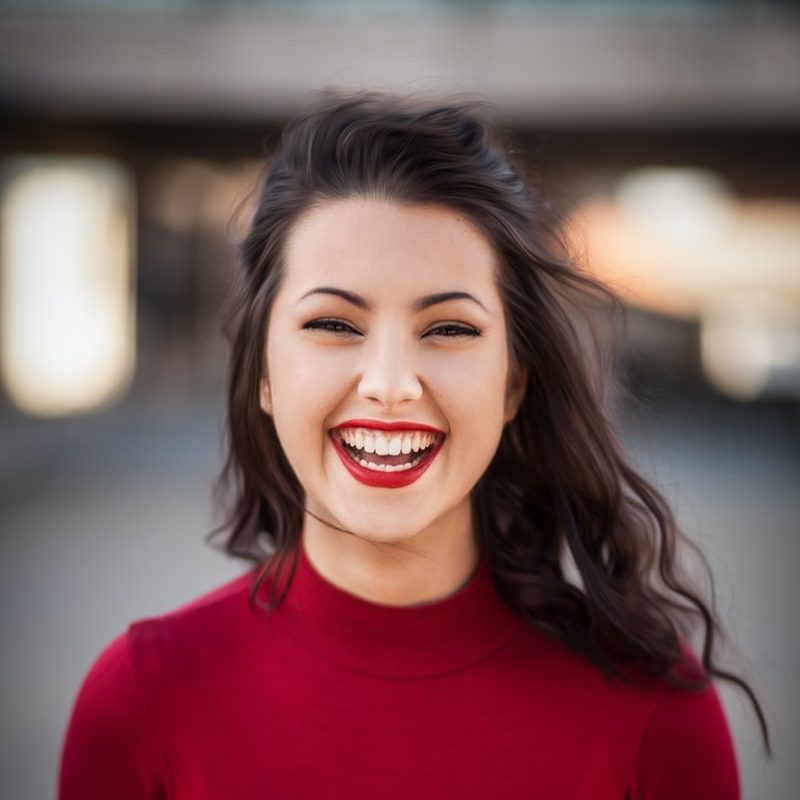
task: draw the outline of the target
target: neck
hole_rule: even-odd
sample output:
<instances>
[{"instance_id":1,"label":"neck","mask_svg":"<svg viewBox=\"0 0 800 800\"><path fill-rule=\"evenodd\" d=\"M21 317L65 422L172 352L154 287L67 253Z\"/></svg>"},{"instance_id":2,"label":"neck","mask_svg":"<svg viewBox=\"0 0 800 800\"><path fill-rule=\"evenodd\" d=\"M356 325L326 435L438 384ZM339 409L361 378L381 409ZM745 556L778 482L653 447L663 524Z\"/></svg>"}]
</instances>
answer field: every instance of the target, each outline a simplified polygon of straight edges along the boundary
<instances>
[{"instance_id":1,"label":"neck","mask_svg":"<svg viewBox=\"0 0 800 800\"><path fill-rule=\"evenodd\" d=\"M307 514L303 534L303 545L309 561L318 573L335 586L365 600L386 605L409 606L433 602L447 597L466 585L477 568L480 554L468 509L466 515L462 513L414 535L390 541L379 541L338 530Z\"/></svg>"}]
</instances>

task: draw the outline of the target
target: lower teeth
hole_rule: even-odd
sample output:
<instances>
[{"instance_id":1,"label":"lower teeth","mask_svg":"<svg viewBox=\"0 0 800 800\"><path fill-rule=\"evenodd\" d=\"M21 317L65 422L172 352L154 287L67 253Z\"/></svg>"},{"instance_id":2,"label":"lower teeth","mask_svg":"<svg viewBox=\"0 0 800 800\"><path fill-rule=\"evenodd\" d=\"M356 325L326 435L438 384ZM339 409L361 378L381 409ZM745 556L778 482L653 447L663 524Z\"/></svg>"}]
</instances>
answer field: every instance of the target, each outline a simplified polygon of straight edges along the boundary
<instances>
[{"instance_id":1,"label":"lower teeth","mask_svg":"<svg viewBox=\"0 0 800 800\"><path fill-rule=\"evenodd\" d=\"M375 471L384 471L389 472L404 471L416 465L411 463L407 463L400 465L374 464L363 459L360 459L358 463L365 468Z\"/></svg>"}]
</instances>

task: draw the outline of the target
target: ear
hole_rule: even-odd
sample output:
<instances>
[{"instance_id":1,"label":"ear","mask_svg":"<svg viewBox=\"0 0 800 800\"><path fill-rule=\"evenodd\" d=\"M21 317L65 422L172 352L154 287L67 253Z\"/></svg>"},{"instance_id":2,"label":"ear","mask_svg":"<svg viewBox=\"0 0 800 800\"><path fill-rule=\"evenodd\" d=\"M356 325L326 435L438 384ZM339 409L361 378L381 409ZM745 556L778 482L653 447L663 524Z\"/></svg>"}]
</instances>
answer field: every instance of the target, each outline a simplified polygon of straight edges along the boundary
<instances>
[{"instance_id":1,"label":"ear","mask_svg":"<svg viewBox=\"0 0 800 800\"><path fill-rule=\"evenodd\" d=\"M259 399L259 405L263 412L268 415L272 415L273 411L271 393L269 385L266 379L262 379L260 386Z\"/></svg>"},{"instance_id":2,"label":"ear","mask_svg":"<svg viewBox=\"0 0 800 800\"><path fill-rule=\"evenodd\" d=\"M521 405L524 399L528 380L528 370L524 369L511 377L507 388L505 406L504 424L512 421L518 412Z\"/></svg>"}]
</instances>

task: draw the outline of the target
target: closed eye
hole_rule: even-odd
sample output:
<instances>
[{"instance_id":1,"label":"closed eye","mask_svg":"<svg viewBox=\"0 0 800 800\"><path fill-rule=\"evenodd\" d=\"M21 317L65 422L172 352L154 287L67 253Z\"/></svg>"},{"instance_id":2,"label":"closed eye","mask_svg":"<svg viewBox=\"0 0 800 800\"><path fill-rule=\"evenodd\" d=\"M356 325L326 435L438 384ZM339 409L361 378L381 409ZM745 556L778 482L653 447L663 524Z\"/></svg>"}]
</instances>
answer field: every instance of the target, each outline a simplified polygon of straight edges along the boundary
<instances>
[{"instance_id":1,"label":"closed eye","mask_svg":"<svg viewBox=\"0 0 800 800\"><path fill-rule=\"evenodd\" d=\"M308 322L303 325L303 329L318 330L346 336L360 334L352 326L340 319L334 318L320 318ZM469 337L476 337L481 335L480 331L474 327L456 323L446 323L437 326L426 332L422 337L439 336L446 338Z\"/></svg>"}]
</instances>

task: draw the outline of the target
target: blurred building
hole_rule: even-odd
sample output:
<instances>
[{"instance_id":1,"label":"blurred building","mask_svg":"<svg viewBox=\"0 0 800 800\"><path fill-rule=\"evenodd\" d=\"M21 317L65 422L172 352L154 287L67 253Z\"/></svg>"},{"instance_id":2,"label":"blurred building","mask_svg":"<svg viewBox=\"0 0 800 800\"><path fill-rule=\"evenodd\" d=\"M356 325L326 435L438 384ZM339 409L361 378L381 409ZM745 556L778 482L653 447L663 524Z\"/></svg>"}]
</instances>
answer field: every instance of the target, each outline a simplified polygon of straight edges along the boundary
<instances>
[{"instance_id":1,"label":"blurred building","mask_svg":"<svg viewBox=\"0 0 800 800\"><path fill-rule=\"evenodd\" d=\"M663 364L662 374L710 382L719 391L742 399L800 396L800 155L800 15L792 4L756 2L396 2L264 2L43 1L3 4L0 13L0 105L6 118L0 136L6 201L21 163L52 169L52 158L105 159L130 207L120 252L105 259L129 270L115 280L134 289L129 307L112 293L92 302L114 306L116 316L134 314L133 325L118 322L117 379L97 387L96 402L111 402L133 388L218 381L221 353L213 321L230 274L235 211L255 181L256 163L274 132L313 90L330 84L398 90L476 93L495 104L535 175L540 174L589 269L608 280L633 306L626 375L645 379L640 364ZM30 341L38 318L12 291L23 291L10 277L15 262L30 275L23 244L12 242L3 250L5 386L24 406L27 389L15 389L13 363L34 364ZM31 198L27 212L42 220L38 236L58 234ZM77 294L73 311L61 308L64 321L83 314ZM11 328L12 309L29 324L25 331ZM53 366L43 361L40 371L55 381ZM98 354L89 346L83 358L98 363Z\"/></svg>"}]
</instances>

